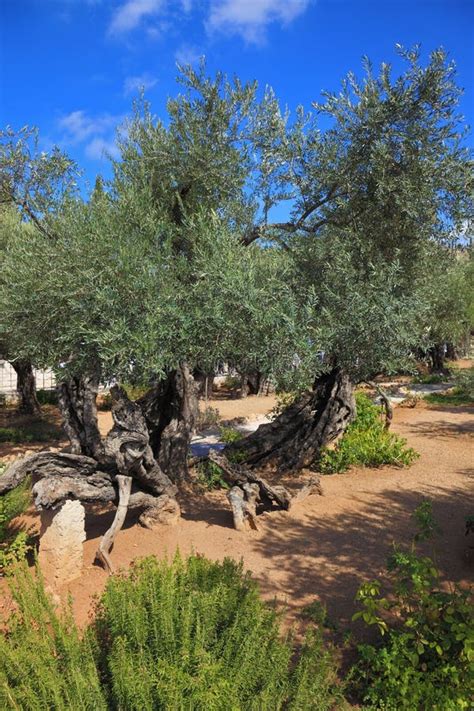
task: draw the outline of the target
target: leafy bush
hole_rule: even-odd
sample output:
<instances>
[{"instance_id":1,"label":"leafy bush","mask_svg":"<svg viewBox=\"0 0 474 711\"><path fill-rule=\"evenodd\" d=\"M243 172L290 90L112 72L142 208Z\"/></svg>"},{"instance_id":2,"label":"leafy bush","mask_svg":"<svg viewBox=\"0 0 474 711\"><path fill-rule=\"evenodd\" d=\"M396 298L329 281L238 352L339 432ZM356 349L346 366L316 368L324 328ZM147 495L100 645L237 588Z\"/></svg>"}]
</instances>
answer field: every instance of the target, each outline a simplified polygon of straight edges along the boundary
<instances>
[{"instance_id":1,"label":"leafy bush","mask_svg":"<svg viewBox=\"0 0 474 711\"><path fill-rule=\"evenodd\" d=\"M407 447L405 439L387 430L382 416L382 409L376 405L363 393L356 393L357 414L356 419L349 426L341 439L333 450L328 449L324 451L319 463L320 471L327 474L346 471L352 466L380 467L384 465L410 466L419 455L412 448Z\"/></svg>"},{"instance_id":2,"label":"leafy bush","mask_svg":"<svg viewBox=\"0 0 474 711\"><path fill-rule=\"evenodd\" d=\"M368 625L377 625L382 636L377 645L363 645L359 646L360 661L354 671L363 699L370 709L383 709L387 711L429 711L454 711L472 708L474 697L474 681L472 673L474 658L474 607L471 593L453 586L447 592L440 584L440 574L432 558L419 555L416 550L417 541L431 537L435 529L429 502L425 502L415 513L421 530L409 549L395 548L388 567L394 587L393 597L389 599L381 595L381 583L376 581L361 585L357 598L364 608L353 617L360 618ZM392 624L387 621L386 611L391 613Z\"/></svg>"},{"instance_id":3,"label":"leafy bush","mask_svg":"<svg viewBox=\"0 0 474 711\"><path fill-rule=\"evenodd\" d=\"M456 369L454 372L455 387L453 392L459 395L463 395L474 400L474 366L472 366L468 369Z\"/></svg>"},{"instance_id":4,"label":"leafy bush","mask_svg":"<svg viewBox=\"0 0 474 711\"><path fill-rule=\"evenodd\" d=\"M12 520L26 511L30 502L29 482L25 481L22 485L0 497L0 574L5 573L13 562L23 559L30 548L28 531L22 530L12 529L11 524ZM0 467L0 477L5 467Z\"/></svg>"},{"instance_id":5,"label":"leafy bush","mask_svg":"<svg viewBox=\"0 0 474 711\"><path fill-rule=\"evenodd\" d=\"M38 401L41 405L58 405L58 395L55 389L52 390L40 389L36 393Z\"/></svg>"},{"instance_id":6,"label":"leafy bush","mask_svg":"<svg viewBox=\"0 0 474 711\"><path fill-rule=\"evenodd\" d=\"M232 444L239 441L244 437L243 433L236 429L231 427L222 426L218 429L220 429L220 439L222 443L227 444Z\"/></svg>"},{"instance_id":7,"label":"leafy bush","mask_svg":"<svg viewBox=\"0 0 474 711\"><path fill-rule=\"evenodd\" d=\"M206 490L221 489L221 488L228 489L229 487L222 475L222 472L219 466L210 460L206 460L206 461L199 463L197 467L197 483Z\"/></svg>"},{"instance_id":8,"label":"leafy bush","mask_svg":"<svg viewBox=\"0 0 474 711\"><path fill-rule=\"evenodd\" d=\"M448 392L444 393L432 393L426 396L425 400L431 404L450 405L474 405L474 367L467 369L457 369L453 370L455 386Z\"/></svg>"},{"instance_id":9,"label":"leafy bush","mask_svg":"<svg viewBox=\"0 0 474 711\"><path fill-rule=\"evenodd\" d=\"M332 655L323 649L321 638L315 631L308 634L296 658L292 640L282 638L276 613L261 601L256 584L231 559L217 564L195 555L184 562L178 556L171 565L151 558L136 565L129 575L110 578L98 608L97 618L81 639L69 613L60 619L45 593L41 579L34 581L26 570L20 571L15 593L18 610L8 632L0 634L0 652L4 661L0 668L0 708L21 708L25 711L52 708L62 711L97 709L218 711L277 711L284 708L293 711L324 711L341 707Z\"/></svg>"}]
</instances>

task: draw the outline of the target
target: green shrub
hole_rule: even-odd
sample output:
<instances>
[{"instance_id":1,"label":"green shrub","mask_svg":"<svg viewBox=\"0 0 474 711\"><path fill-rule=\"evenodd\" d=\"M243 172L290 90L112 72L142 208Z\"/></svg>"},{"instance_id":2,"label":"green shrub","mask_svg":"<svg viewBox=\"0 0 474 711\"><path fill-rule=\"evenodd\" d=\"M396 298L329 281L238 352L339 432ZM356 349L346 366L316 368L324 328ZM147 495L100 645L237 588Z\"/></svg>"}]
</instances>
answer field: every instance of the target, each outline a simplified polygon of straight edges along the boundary
<instances>
[{"instance_id":1,"label":"green shrub","mask_svg":"<svg viewBox=\"0 0 474 711\"><path fill-rule=\"evenodd\" d=\"M197 465L197 483L203 488L207 490L219 489L223 488L228 490L229 486L223 477L221 468L215 463L209 460L205 460Z\"/></svg>"},{"instance_id":2,"label":"green shrub","mask_svg":"<svg viewBox=\"0 0 474 711\"><path fill-rule=\"evenodd\" d=\"M239 441L244 437L243 433L236 429L231 427L222 426L219 428L220 432L220 439L222 443L227 444L232 444Z\"/></svg>"},{"instance_id":3,"label":"green shrub","mask_svg":"<svg viewBox=\"0 0 474 711\"><path fill-rule=\"evenodd\" d=\"M390 599L381 595L381 585L379 580L362 585L357 597L363 608L353 619L361 618L367 625L377 625L382 637L377 645L364 644L359 647L360 660L353 672L363 701L371 709L383 709L387 711L458 711L471 709L474 698L474 611L472 594L453 585L448 591L441 586L439 572L432 558L419 555L416 550L416 543L433 535L434 529L430 506L426 502L415 512L421 532L414 538L411 548L406 549L395 547L388 566L394 592Z\"/></svg>"},{"instance_id":4,"label":"green shrub","mask_svg":"<svg viewBox=\"0 0 474 711\"><path fill-rule=\"evenodd\" d=\"M277 711L284 708L290 711L327 711L341 707L341 693L337 686L333 657L323 647L320 635L309 632L297 656L290 638L282 638L276 613L261 601L256 584L242 572L241 566L228 559L218 564L194 555L184 562L177 556L172 565L149 558L136 565L129 574L110 578L98 608L96 620L81 639L69 613L60 618L45 595L42 580L34 581L27 571L20 571L15 591L18 610L8 632L0 635L0 651L3 663L0 667L0 707L39 711L45 708L66 711L105 709L182 711Z\"/></svg>"},{"instance_id":5,"label":"green shrub","mask_svg":"<svg viewBox=\"0 0 474 711\"><path fill-rule=\"evenodd\" d=\"M426 396L425 400L431 404L450 405L474 405L474 367L467 369L453 369L453 377L455 385L449 392L443 393L432 393Z\"/></svg>"},{"instance_id":6,"label":"green shrub","mask_svg":"<svg viewBox=\"0 0 474 711\"><path fill-rule=\"evenodd\" d=\"M36 393L38 401L41 405L58 405L58 395L55 389L52 390L40 389Z\"/></svg>"},{"instance_id":7,"label":"green shrub","mask_svg":"<svg viewBox=\"0 0 474 711\"><path fill-rule=\"evenodd\" d=\"M39 574L35 580L26 566L17 566L12 591L18 609L8 622L9 631L0 633L0 708L27 711L41 711L48 708L57 711L106 711L109 707L99 677L93 635L87 634L81 640L69 609L64 616L59 616L53 603L45 592L43 582Z\"/></svg>"},{"instance_id":8,"label":"green shrub","mask_svg":"<svg viewBox=\"0 0 474 711\"><path fill-rule=\"evenodd\" d=\"M15 489L0 497L0 574L7 572L12 563L23 559L31 547L29 544L29 533L25 530L12 529L11 524L12 520L26 511L31 501L30 488L29 482L27 481ZM0 477L3 472L4 468L3 465L0 470Z\"/></svg>"},{"instance_id":9,"label":"green shrub","mask_svg":"<svg viewBox=\"0 0 474 711\"><path fill-rule=\"evenodd\" d=\"M454 378L455 386L454 390L455 394L466 396L474 400L474 365L467 369L456 369L454 372Z\"/></svg>"},{"instance_id":10,"label":"green shrub","mask_svg":"<svg viewBox=\"0 0 474 711\"><path fill-rule=\"evenodd\" d=\"M341 439L333 450L326 449L323 453L318 465L321 472L328 474L346 471L352 466L380 467L385 465L410 466L419 455L411 448L407 447L405 439L387 430L382 415L382 408L376 405L363 393L356 393L357 414L356 419L349 426Z\"/></svg>"}]
</instances>

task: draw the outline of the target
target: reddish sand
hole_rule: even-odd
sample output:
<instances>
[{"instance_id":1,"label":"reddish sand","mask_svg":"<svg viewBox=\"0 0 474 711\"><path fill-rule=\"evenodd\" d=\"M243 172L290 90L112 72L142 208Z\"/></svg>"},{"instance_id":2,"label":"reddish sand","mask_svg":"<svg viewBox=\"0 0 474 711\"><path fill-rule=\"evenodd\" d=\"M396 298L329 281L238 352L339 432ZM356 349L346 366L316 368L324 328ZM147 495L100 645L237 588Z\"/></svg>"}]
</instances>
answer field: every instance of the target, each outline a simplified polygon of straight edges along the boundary
<instances>
[{"instance_id":1,"label":"reddish sand","mask_svg":"<svg viewBox=\"0 0 474 711\"><path fill-rule=\"evenodd\" d=\"M447 580L468 582L473 570L465 557L464 516L473 513L474 467L474 411L468 408L430 409L396 408L393 430L403 435L422 455L410 469L355 470L323 479L324 497L315 495L295 507L291 514L275 513L263 515L259 532L240 533L235 531L225 496L219 492L182 501L183 518L175 527L161 527L152 531L131 524L119 534L112 555L116 567L127 567L134 558L150 555L172 556L177 547L184 554L194 551L214 559L230 556L241 559L259 581L264 595L269 598L276 597L288 607L291 619L300 608L317 598L326 604L331 618L343 627L354 611L354 596L360 582L384 574L387 554L393 541L407 541L413 530L411 515L423 498L430 498L443 534L440 540L439 561ZM110 523L112 513L93 517L93 528L85 545L85 567L83 575L68 587L74 598L74 612L82 625L92 610L92 597L102 590L108 576L92 563L100 535ZM258 415L265 399L253 398L244 405L246 411ZM239 413L235 405L232 414L226 411L224 416L243 414L241 401ZM235 404L232 402L216 403L220 408Z\"/></svg>"},{"instance_id":2,"label":"reddish sand","mask_svg":"<svg viewBox=\"0 0 474 711\"><path fill-rule=\"evenodd\" d=\"M442 532L439 549L439 562L445 578L450 581L467 582L472 578L472 564L465 556L467 540L464 536L464 516L474 513L473 492L474 486L474 410L462 407L450 408L396 408L392 430L404 436L422 457L409 469L354 470L350 473L323 477L324 496L315 495L296 505L291 513L278 512L261 516L259 532L241 533L234 530L225 494L218 492L181 499L183 515L177 526L145 530L130 520L118 536L111 557L117 568L126 567L136 558L149 555L172 556L177 548L184 554L194 551L214 559L230 556L243 559L245 568L250 569L259 581L265 598L276 598L288 607L289 620L294 619L301 607L318 598L325 604L332 620L344 628L354 610L354 595L361 582L384 574L386 558L393 541L407 542L413 530L411 515L423 498L430 498ZM114 511L88 513L88 539L85 544L85 561L83 575L61 592L72 592L75 617L82 626L93 610L93 599L104 587L108 575L93 563L100 537L110 524ZM210 401L210 406L219 407L223 417L263 414L274 406L274 398L249 398L244 401ZM102 429L107 430L109 413L101 413Z\"/></svg>"}]
</instances>

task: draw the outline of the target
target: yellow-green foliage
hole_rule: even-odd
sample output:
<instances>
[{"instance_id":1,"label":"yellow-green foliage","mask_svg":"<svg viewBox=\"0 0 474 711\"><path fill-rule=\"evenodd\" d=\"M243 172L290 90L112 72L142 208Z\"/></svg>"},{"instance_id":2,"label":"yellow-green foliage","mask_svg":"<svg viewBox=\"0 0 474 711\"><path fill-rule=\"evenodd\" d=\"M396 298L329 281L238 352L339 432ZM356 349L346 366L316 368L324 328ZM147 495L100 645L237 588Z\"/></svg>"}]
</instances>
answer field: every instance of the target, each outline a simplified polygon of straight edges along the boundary
<instances>
[{"instance_id":1,"label":"yellow-green foliage","mask_svg":"<svg viewBox=\"0 0 474 711\"><path fill-rule=\"evenodd\" d=\"M345 471L352 466L380 467L384 465L410 466L419 455L412 448L407 447L405 439L387 430L381 415L381 408L376 405L363 393L356 393L357 414L356 419L348 428L334 450L326 450L323 454L319 463L319 467L322 472L328 474Z\"/></svg>"},{"instance_id":2,"label":"yellow-green foliage","mask_svg":"<svg viewBox=\"0 0 474 711\"><path fill-rule=\"evenodd\" d=\"M27 508L30 502L29 482L25 482L24 484L0 497L0 573L5 572L11 563L23 559L30 547L28 543L28 533L24 530L12 528L11 523L13 519L23 513ZM0 476L4 468L0 467Z\"/></svg>"},{"instance_id":3,"label":"yellow-green foliage","mask_svg":"<svg viewBox=\"0 0 474 711\"><path fill-rule=\"evenodd\" d=\"M149 558L136 565L129 575L111 577L99 605L96 620L81 639L70 615L59 617L45 594L41 580L34 582L25 570L19 571L15 589L18 610L9 632L0 636L0 707L39 711L48 708L63 711L118 709L129 711L161 710L168 711L277 711L284 708L294 711L324 711L339 707L340 694L335 684L335 665L316 632L308 635L296 659L291 639L282 638L276 613L261 601L256 584L231 559L218 564L194 555L185 561L178 557L170 564Z\"/></svg>"}]
</instances>

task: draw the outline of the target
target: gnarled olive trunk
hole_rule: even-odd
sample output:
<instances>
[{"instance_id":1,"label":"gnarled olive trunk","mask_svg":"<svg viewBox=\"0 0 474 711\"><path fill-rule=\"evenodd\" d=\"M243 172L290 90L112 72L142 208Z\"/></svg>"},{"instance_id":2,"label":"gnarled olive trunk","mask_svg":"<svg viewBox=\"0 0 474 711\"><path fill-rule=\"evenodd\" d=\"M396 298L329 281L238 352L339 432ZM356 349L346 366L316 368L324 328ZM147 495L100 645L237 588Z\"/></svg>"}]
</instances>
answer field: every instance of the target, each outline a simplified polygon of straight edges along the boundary
<instances>
[{"instance_id":1,"label":"gnarled olive trunk","mask_svg":"<svg viewBox=\"0 0 474 711\"><path fill-rule=\"evenodd\" d=\"M25 359L20 359L10 362L17 375L17 390L19 399L18 406L18 411L23 414L35 415L40 413L41 409L36 394L36 383L32 365L30 361Z\"/></svg>"},{"instance_id":2,"label":"gnarled olive trunk","mask_svg":"<svg viewBox=\"0 0 474 711\"><path fill-rule=\"evenodd\" d=\"M95 373L91 375L70 378L61 382L58 386L58 394L59 406L63 420L63 427L71 443L71 452L92 457L101 462L103 458L103 446L98 426L96 402L99 384L99 375Z\"/></svg>"},{"instance_id":3,"label":"gnarled olive trunk","mask_svg":"<svg viewBox=\"0 0 474 711\"><path fill-rule=\"evenodd\" d=\"M269 424L262 425L251 435L227 447L225 453L239 452L239 460L252 467L259 467L269 464L277 467L281 470L298 470L312 465L320 456L322 448L341 435L355 416L356 410L353 388L348 376L339 368L335 368L316 380L312 390L304 393Z\"/></svg>"},{"instance_id":4,"label":"gnarled olive trunk","mask_svg":"<svg viewBox=\"0 0 474 711\"><path fill-rule=\"evenodd\" d=\"M150 445L154 455L164 473L174 482L178 484L188 479L188 458L191 439L198 411L198 404L195 383L187 364L182 364L177 369L170 372L166 378L142 397L138 402L145 417L150 436Z\"/></svg>"}]
</instances>

